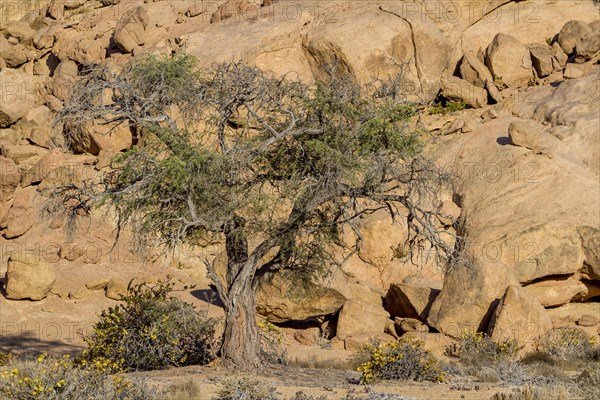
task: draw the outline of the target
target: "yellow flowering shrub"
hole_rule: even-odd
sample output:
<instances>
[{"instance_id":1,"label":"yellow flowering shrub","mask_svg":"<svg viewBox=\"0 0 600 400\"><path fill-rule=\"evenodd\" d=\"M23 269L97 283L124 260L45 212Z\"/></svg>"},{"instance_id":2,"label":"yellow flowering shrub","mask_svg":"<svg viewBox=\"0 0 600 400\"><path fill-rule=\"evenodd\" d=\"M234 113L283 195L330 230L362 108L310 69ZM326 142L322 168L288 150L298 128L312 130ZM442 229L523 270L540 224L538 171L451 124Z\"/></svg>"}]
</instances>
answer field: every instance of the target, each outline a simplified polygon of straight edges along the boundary
<instances>
[{"instance_id":1,"label":"yellow flowering shrub","mask_svg":"<svg viewBox=\"0 0 600 400\"><path fill-rule=\"evenodd\" d=\"M44 354L35 359L27 361L19 360L15 361L11 368L0 372L0 398L4 400L123 400L127 399L150 400L155 398L155 393L143 388L134 382L126 378L110 361L98 359L91 363L84 366L76 365L68 355L61 357L49 357Z\"/></svg>"},{"instance_id":2,"label":"yellow flowering shrub","mask_svg":"<svg viewBox=\"0 0 600 400\"><path fill-rule=\"evenodd\" d=\"M408 380L440 382L444 381L445 375L441 369L438 361L428 350L424 349L424 343L419 339L409 336L403 336L400 340L382 343L378 340L373 340L365 349L370 359L358 367L358 371L362 373L362 383L369 383L380 380Z\"/></svg>"},{"instance_id":3,"label":"yellow flowering shrub","mask_svg":"<svg viewBox=\"0 0 600 400\"><path fill-rule=\"evenodd\" d=\"M519 350L519 345L517 340L502 340L498 341L494 340L486 334L467 329L462 331L457 344L446 347L446 355L458 357L464 362L468 364L473 363L501 361L505 361L515 359Z\"/></svg>"},{"instance_id":4,"label":"yellow flowering shrub","mask_svg":"<svg viewBox=\"0 0 600 400\"><path fill-rule=\"evenodd\" d=\"M286 360L287 352L284 345L284 337L281 330L282 329L267 321L257 323L259 329L260 341L260 355L262 360L268 363L282 364L286 364Z\"/></svg>"},{"instance_id":5,"label":"yellow flowering shrub","mask_svg":"<svg viewBox=\"0 0 600 400\"><path fill-rule=\"evenodd\" d=\"M590 337L582 330L578 328L567 328L556 328L549 332L538 340L537 348L538 352L543 353L549 356L553 359L563 361L571 359L577 359L582 358L589 354L597 344L594 339Z\"/></svg>"},{"instance_id":6,"label":"yellow flowering shrub","mask_svg":"<svg viewBox=\"0 0 600 400\"><path fill-rule=\"evenodd\" d=\"M76 359L83 365L107 360L125 370L149 370L196 364L204 364L213 359L216 346L214 337L215 329L215 320L206 318L205 314L198 312L192 305L172 296L174 283L166 281L152 286L141 284L129 287L128 294L122 298L123 303L102 311L99 322L95 324L92 333L83 339L89 347Z\"/></svg>"}]
</instances>

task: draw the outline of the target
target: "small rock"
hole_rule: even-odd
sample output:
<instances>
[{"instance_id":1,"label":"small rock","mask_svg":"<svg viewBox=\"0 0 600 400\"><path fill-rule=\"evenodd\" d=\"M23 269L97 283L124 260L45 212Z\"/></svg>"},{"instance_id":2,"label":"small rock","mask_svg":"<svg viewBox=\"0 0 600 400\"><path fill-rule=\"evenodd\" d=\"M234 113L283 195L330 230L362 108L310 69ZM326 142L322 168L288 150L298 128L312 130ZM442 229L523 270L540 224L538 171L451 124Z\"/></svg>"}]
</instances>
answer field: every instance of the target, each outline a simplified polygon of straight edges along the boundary
<instances>
[{"instance_id":1,"label":"small rock","mask_svg":"<svg viewBox=\"0 0 600 400\"><path fill-rule=\"evenodd\" d=\"M568 60L568 57L557 42L554 42L551 47L551 53L553 57L558 63L562 68L564 68ZM558 69L558 70L562 70L563 69Z\"/></svg>"},{"instance_id":2,"label":"small rock","mask_svg":"<svg viewBox=\"0 0 600 400\"><path fill-rule=\"evenodd\" d=\"M585 327L589 327L597 325L600 321L598 317L588 314L584 314L576 321L577 325Z\"/></svg>"},{"instance_id":3,"label":"small rock","mask_svg":"<svg viewBox=\"0 0 600 400\"><path fill-rule=\"evenodd\" d=\"M481 118L484 122L486 122L497 118L499 114L498 111L497 111L493 109L489 109L482 113Z\"/></svg>"},{"instance_id":4,"label":"small rock","mask_svg":"<svg viewBox=\"0 0 600 400\"><path fill-rule=\"evenodd\" d=\"M396 317L394 320L394 324L399 335L403 335L404 333L411 332L429 332L429 327L425 324L418 320L413 318L402 318Z\"/></svg>"},{"instance_id":5,"label":"small rock","mask_svg":"<svg viewBox=\"0 0 600 400\"><path fill-rule=\"evenodd\" d=\"M106 289L106 297L113 300L119 300L128 293L127 287L128 286L121 281L114 278L111 278L108 283Z\"/></svg>"},{"instance_id":6,"label":"small rock","mask_svg":"<svg viewBox=\"0 0 600 400\"><path fill-rule=\"evenodd\" d=\"M105 278L100 278L102 279L97 279L89 282L86 284L86 288L90 290L103 290L107 287L109 283L109 279Z\"/></svg>"},{"instance_id":7,"label":"small rock","mask_svg":"<svg viewBox=\"0 0 600 400\"><path fill-rule=\"evenodd\" d=\"M69 298L73 300L78 300L83 299L87 297L91 294L91 292L88 288L84 287L76 291L69 293Z\"/></svg>"}]
</instances>

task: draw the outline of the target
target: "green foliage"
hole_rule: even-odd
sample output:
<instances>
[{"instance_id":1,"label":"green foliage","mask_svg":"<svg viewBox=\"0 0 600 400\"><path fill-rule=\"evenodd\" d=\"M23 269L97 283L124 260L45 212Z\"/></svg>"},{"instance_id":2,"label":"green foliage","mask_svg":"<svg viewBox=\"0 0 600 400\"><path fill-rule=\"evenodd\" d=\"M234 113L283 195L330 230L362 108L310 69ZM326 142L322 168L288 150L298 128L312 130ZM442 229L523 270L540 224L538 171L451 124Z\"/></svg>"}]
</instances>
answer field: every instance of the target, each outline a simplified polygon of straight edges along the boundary
<instances>
[{"instance_id":1,"label":"green foliage","mask_svg":"<svg viewBox=\"0 0 600 400\"><path fill-rule=\"evenodd\" d=\"M99 359L107 359L125 370L150 370L178 366L208 363L214 356L214 320L206 318L191 305L171 296L174 284L170 282L160 282L156 285L139 284L130 287L127 295L123 297L123 303L102 311L99 322L95 324L93 332L83 339L89 347L79 356L78 361L81 365L88 365Z\"/></svg>"},{"instance_id":2,"label":"green foliage","mask_svg":"<svg viewBox=\"0 0 600 400\"><path fill-rule=\"evenodd\" d=\"M462 332L457 344L448 346L445 351L446 355L458 357L465 364L477 365L481 364L512 360L516 357L519 349L518 342L514 340L505 340L497 341L483 333L467 329Z\"/></svg>"},{"instance_id":3,"label":"green foliage","mask_svg":"<svg viewBox=\"0 0 600 400\"><path fill-rule=\"evenodd\" d=\"M357 369L362 373L362 383L369 383L380 380L408 380L440 382L444 381L445 376L440 367L438 360L427 350L423 348L424 343L418 339L410 336L403 336L398 340L385 343L375 340L367 346L366 351L370 359Z\"/></svg>"},{"instance_id":4,"label":"green foliage","mask_svg":"<svg viewBox=\"0 0 600 400\"><path fill-rule=\"evenodd\" d=\"M467 103L463 101L456 101L443 98L435 101L431 106L429 110L430 114L443 114L455 112L463 110L467 107Z\"/></svg>"},{"instance_id":5,"label":"green foliage","mask_svg":"<svg viewBox=\"0 0 600 400\"><path fill-rule=\"evenodd\" d=\"M234 379L236 378L227 380L222 383L222 386L211 400L281 400L281 397L274 387L267 383L247 378Z\"/></svg>"},{"instance_id":6,"label":"green foliage","mask_svg":"<svg viewBox=\"0 0 600 400\"><path fill-rule=\"evenodd\" d=\"M538 341L537 351L548 356L555 361L560 361L577 360L585 358L592 354L593 350L597 345L584 331L578 328L559 328L551 330Z\"/></svg>"},{"instance_id":7,"label":"green foliage","mask_svg":"<svg viewBox=\"0 0 600 400\"><path fill-rule=\"evenodd\" d=\"M99 361L82 366L75 363L67 356L61 358L47 357L43 354L34 361L16 361L10 370L0 371L0 398L7 400L123 400L127 399L146 400L155 400L155 392L142 386L139 382L130 380L112 367L112 363L108 360Z\"/></svg>"}]
</instances>

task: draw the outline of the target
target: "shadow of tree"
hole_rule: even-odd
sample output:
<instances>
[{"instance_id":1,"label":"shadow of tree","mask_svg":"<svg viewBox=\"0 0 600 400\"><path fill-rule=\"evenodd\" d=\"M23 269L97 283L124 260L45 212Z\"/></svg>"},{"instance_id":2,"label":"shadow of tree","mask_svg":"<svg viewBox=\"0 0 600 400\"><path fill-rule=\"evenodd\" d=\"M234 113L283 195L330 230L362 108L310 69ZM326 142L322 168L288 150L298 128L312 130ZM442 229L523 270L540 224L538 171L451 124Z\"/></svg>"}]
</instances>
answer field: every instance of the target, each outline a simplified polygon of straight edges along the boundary
<instances>
[{"instance_id":1,"label":"shadow of tree","mask_svg":"<svg viewBox=\"0 0 600 400\"><path fill-rule=\"evenodd\" d=\"M30 331L25 331L14 334L0 334L0 352L5 353L10 353L25 356L36 356L43 353L55 355L60 355L69 354L73 355L83 350L84 346L71 343L73 339L65 338L65 340L55 339L45 340L40 337L40 332Z\"/></svg>"}]
</instances>

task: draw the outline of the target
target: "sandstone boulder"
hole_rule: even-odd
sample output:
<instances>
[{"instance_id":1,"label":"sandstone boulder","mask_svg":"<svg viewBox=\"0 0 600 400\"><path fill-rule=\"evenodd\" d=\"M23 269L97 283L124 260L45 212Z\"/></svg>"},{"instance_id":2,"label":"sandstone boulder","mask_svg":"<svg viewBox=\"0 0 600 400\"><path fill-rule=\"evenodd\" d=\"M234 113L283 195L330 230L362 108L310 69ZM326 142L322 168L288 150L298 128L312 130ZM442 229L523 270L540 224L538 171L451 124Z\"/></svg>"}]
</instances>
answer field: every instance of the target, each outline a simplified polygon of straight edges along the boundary
<instances>
[{"instance_id":1,"label":"sandstone boulder","mask_svg":"<svg viewBox=\"0 0 600 400\"><path fill-rule=\"evenodd\" d=\"M426 321L431 307L435 299L440 292L441 287L430 287L411 284L400 283L391 285L385 299L385 305L386 309L393 317L412 318L422 321Z\"/></svg>"},{"instance_id":2,"label":"sandstone boulder","mask_svg":"<svg viewBox=\"0 0 600 400\"><path fill-rule=\"evenodd\" d=\"M578 300L584 298L588 292L587 286L580 281L572 278L567 279L548 279L528 285L523 289L537 299L543 307L554 307L566 304L574 300Z\"/></svg>"},{"instance_id":3,"label":"sandstone boulder","mask_svg":"<svg viewBox=\"0 0 600 400\"><path fill-rule=\"evenodd\" d=\"M27 62L28 60L25 46L19 44L15 45L11 44L3 35L0 35L0 56L6 63L9 68L15 68L20 66Z\"/></svg>"},{"instance_id":4,"label":"sandstone boulder","mask_svg":"<svg viewBox=\"0 0 600 400\"><path fill-rule=\"evenodd\" d=\"M527 85L533 77L532 72L532 65L530 53L526 46L512 36L500 33L496 35L491 43L486 50L485 60L486 64L495 78L501 79L503 83L510 87L519 87Z\"/></svg>"},{"instance_id":5,"label":"sandstone boulder","mask_svg":"<svg viewBox=\"0 0 600 400\"><path fill-rule=\"evenodd\" d=\"M128 122L115 122L106 124L99 120L92 120L74 125L67 125L64 129L76 130L77 134L71 135L74 139L71 144L74 151L82 153L87 153L97 155L103 150L113 153L131 148L133 138Z\"/></svg>"},{"instance_id":6,"label":"sandstone boulder","mask_svg":"<svg viewBox=\"0 0 600 400\"><path fill-rule=\"evenodd\" d=\"M348 338L371 334L383 334L390 316L382 307L376 307L370 304L355 300L350 300L345 303L340 312L337 325L336 336L342 340L347 340Z\"/></svg>"},{"instance_id":7,"label":"sandstone boulder","mask_svg":"<svg viewBox=\"0 0 600 400\"><path fill-rule=\"evenodd\" d=\"M257 312L271 322L280 323L291 321L302 321L311 318L333 314L340 310L346 300L338 291L321 286L303 290L297 288L280 276L276 275L268 282L263 283L260 288L257 297Z\"/></svg>"},{"instance_id":8,"label":"sandstone boulder","mask_svg":"<svg viewBox=\"0 0 600 400\"><path fill-rule=\"evenodd\" d=\"M15 192L14 200L11 207L0 223L0 227L4 229L3 235L8 239L19 237L26 233L33 225L37 220L37 214L31 205L32 200L35 195L35 188L27 188Z\"/></svg>"},{"instance_id":9,"label":"sandstone boulder","mask_svg":"<svg viewBox=\"0 0 600 400\"><path fill-rule=\"evenodd\" d=\"M482 259L458 264L447 273L442 290L436 298L431 307L427 321L429 326L436 328L439 332L452 337L459 337L462 331L468 329L480 331L487 329L493 312L509 285L518 284L512 273L506 266L499 262L492 263Z\"/></svg>"},{"instance_id":10,"label":"sandstone boulder","mask_svg":"<svg viewBox=\"0 0 600 400\"><path fill-rule=\"evenodd\" d=\"M20 171L17 165L12 160L7 158L3 156L0 156L0 204L12 198L16 188L19 184L21 175Z\"/></svg>"},{"instance_id":11,"label":"sandstone boulder","mask_svg":"<svg viewBox=\"0 0 600 400\"><path fill-rule=\"evenodd\" d=\"M600 32L591 32L585 36L577 43L575 48L576 62L583 63L592 59L600 50Z\"/></svg>"},{"instance_id":12,"label":"sandstone boulder","mask_svg":"<svg viewBox=\"0 0 600 400\"><path fill-rule=\"evenodd\" d=\"M52 265L39 260L36 262L30 259L24 259L20 257L11 255L8 262L6 277L6 294L7 298L15 300L29 299L38 301L44 299L50 291L56 279L56 274Z\"/></svg>"},{"instance_id":13,"label":"sandstone boulder","mask_svg":"<svg viewBox=\"0 0 600 400\"><path fill-rule=\"evenodd\" d=\"M451 76L442 79L441 93L445 97L452 100L456 100L465 102L475 108L480 108L486 105L488 101L488 92L483 88L475 86L465 80L461 79L457 77Z\"/></svg>"},{"instance_id":14,"label":"sandstone boulder","mask_svg":"<svg viewBox=\"0 0 600 400\"><path fill-rule=\"evenodd\" d=\"M584 260L582 273L587 280L600 280L600 230L598 227L582 226L577 229L580 236L581 236L584 255Z\"/></svg>"},{"instance_id":15,"label":"sandstone boulder","mask_svg":"<svg viewBox=\"0 0 600 400\"><path fill-rule=\"evenodd\" d=\"M558 38L558 43L565 53L569 55L573 53L577 44L588 34L592 32L591 27L583 21L571 20L564 25L559 33Z\"/></svg>"},{"instance_id":16,"label":"sandstone boulder","mask_svg":"<svg viewBox=\"0 0 600 400\"><path fill-rule=\"evenodd\" d=\"M128 285L122 281L116 278L111 278L107 284L105 294L107 298L114 300L119 300L128 293L127 288Z\"/></svg>"},{"instance_id":17,"label":"sandstone boulder","mask_svg":"<svg viewBox=\"0 0 600 400\"><path fill-rule=\"evenodd\" d=\"M524 147L532 150L536 153L540 152L544 146L543 137L542 126L532 121L517 120L517 121L512 122L508 128L508 135L512 144L516 146Z\"/></svg>"},{"instance_id":18,"label":"sandstone boulder","mask_svg":"<svg viewBox=\"0 0 600 400\"><path fill-rule=\"evenodd\" d=\"M402 335L409 332L429 332L429 327L418 319L410 318L399 318L394 318L394 323L397 334L401 336Z\"/></svg>"},{"instance_id":19,"label":"sandstone boulder","mask_svg":"<svg viewBox=\"0 0 600 400\"><path fill-rule=\"evenodd\" d=\"M536 72L538 77L542 78L547 76L551 74L554 70L553 57L551 52L546 46L539 44L529 45L530 56L531 56L532 65Z\"/></svg>"},{"instance_id":20,"label":"sandstone boulder","mask_svg":"<svg viewBox=\"0 0 600 400\"><path fill-rule=\"evenodd\" d=\"M538 301L531 295L517 285L511 285L507 289L505 294L495 311L487 333L495 340L516 340L520 344L530 348L535 344L535 340L549 331L553 326L550 318L546 311Z\"/></svg>"},{"instance_id":21,"label":"sandstone boulder","mask_svg":"<svg viewBox=\"0 0 600 400\"><path fill-rule=\"evenodd\" d=\"M11 69L2 69L0 72L0 82L2 82L0 101L0 127L5 127L13 124L23 117L32 109L42 104L44 89L42 81L37 77L33 77L27 73Z\"/></svg>"},{"instance_id":22,"label":"sandstone boulder","mask_svg":"<svg viewBox=\"0 0 600 400\"><path fill-rule=\"evenodd\" d=\"M485 88L486 82L493 82L493 77L491 73L482 61L477 56L473 51L466 51L459 66L461 78L478 87Z\"/></svg>"},{"instance_id":23,"label":"sandstone boulder","mask_svg":"<svg viewBox=\"0 0 600 400\"><path fill-rule=\"evenodd\" d=\"M555 68L555 70L559 71L563 68L564 68L567 63L568 59L568 57L564 52L558 43L559 42L554 42L551 47L551 53L559 68Z\"/></svg>"},{"instance_id":24,"label":"sandstone boulder","mask_svg":"<svg viewBox=\"0 0 600 400\"><path fill-rule=\"evenodd\" d=\"M126 53L131 53L140 46L145 44L146 29L149 23L149 17L144 7L136 7L123 15L115 27L114 40L117 46Z\"/></svg>"}]
</instances>

